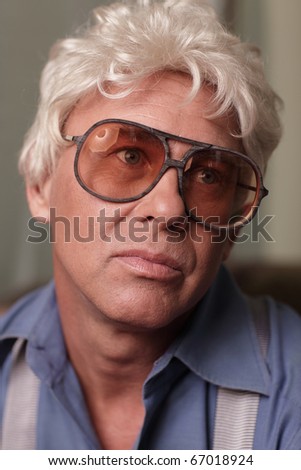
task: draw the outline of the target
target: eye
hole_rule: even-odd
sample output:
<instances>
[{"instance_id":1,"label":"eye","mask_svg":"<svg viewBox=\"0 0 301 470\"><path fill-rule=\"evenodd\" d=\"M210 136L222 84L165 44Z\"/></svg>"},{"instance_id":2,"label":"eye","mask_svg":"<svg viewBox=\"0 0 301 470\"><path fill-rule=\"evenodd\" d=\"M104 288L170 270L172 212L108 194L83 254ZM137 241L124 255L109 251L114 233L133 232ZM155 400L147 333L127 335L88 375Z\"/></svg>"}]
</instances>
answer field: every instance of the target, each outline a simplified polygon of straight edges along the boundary
<instances>
[{"instance_id":1,"label":"eye","mask_svg":"<svg viewBox=\"0 0 301 470\"><path fill-rule=\"evenodd\" d=\"M141 152L137 149L126 149L116 153L119 159L130 165L135 165L141 162Z\"/></svg>"},{"instance_id":2,"label":"eye","mask_svg":"<svg viewBox=\"0 0 301 470\"><path fill-rule=\"evenodd\" d=\"M218 182L218 178L216 172L212 170L207 168L208 169L203 169L199 170L196 174L196 179L201 183L208 185L210 185Z\"/></svg>"}]
</instances>

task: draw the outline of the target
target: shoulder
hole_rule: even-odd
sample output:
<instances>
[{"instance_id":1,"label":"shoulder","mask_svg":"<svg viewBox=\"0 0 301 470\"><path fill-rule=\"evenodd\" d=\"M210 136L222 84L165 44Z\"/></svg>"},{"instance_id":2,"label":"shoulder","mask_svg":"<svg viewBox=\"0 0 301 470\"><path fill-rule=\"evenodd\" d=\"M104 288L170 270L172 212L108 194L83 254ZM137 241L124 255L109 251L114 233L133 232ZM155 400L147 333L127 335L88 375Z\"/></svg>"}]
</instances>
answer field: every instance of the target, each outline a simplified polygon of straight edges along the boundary
<instances>
[{"instance_id":1,"label":"shoulder","mask_svg":"<svg viewBox=\"0 0 301 470\"><path fill-rule=\"evenodd\" d=\"M270 298L266 299L269 314L270 334L270 351L279 358L282 356L284 360L289 360L292 365L297 361L297 364L301 366L301 315L297 312L287 305L278 302ZM300 374L301 372L301 367L300 368Z\"/></svg>"},{"instance_id":2,"label":"shoulder","mask_svg":"<svg viewBox=\"0 0 301 470\"><path fill-rule=\"evenodd\" d=\"M266 437L267 445L263 448L290 449L301 449L301 334L301 315L288 306L277 302L270 298L266 299L268 309L269 323L269 345L266 359L266 363L270 378L269 397L264 397L261 401L261 411L258 425L264 435L264 429L267 433ZM261 442L264 440L261 434Z\"/></svg>"},{"instance_id":3,"label":"shoulder","mask_svg":"<svg viewBox=\"0 0 301 470\"><path fill-rule=\"evenodd\" d=\"M301 319L301 315L288 306L277 302L269 298L267 299L269 314L269 327L270 331L269 346L267 357L267 361L271 375L272 383L277 384L282 387L284 393L288 397L299 407L301 413Z\"/></svg>"},{"instance_id":4,"label":"shoulder","mask_svg":"<svg viewBox=\"0 0 301 470\"><path fill-rule=\"evenodd\" d=\"M51 281L50 283L25 295L20 299L5 313L0 318L0 341L9 337L22 337L27 338L35 324L39 321L41 315L49 303L54 301L54 285Z\"/></svg>"}]
</instances>

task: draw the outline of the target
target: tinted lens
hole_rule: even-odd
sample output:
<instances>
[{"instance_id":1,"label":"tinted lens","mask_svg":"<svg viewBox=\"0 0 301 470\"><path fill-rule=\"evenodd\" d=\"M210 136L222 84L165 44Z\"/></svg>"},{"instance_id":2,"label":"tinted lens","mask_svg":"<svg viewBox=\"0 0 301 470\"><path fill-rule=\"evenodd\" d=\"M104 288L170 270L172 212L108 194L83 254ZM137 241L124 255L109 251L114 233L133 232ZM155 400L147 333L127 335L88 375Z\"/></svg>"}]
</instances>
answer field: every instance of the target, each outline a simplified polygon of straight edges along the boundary
<instances>
[{"instance_id":1,"label":"tinted lens","mask_svg":"<svg viewBox=\"0 0 301 470\"><path fill-rule=\"evenodd\" d=\"M157 137L148 131L133 125L112 122L99 125L89 133L79 151L76 163L78 177L83 186L102 197L118 201L127 198L133 198L145 192L151 186L158 175L164 162L165 154L165 148L163 142Z\"/></svg>"},{"instance_id":2,"label":"tinted lens","mask_svg":"<svg viewBox=\"0 0 301 470\"><path fill-rule=\"evenodd\" d=\"M183 182L183 193L186 204L192 215L200 219L208 226L234 226L238 224L244 223L249 219L258 200L258 177L256 172L252 165L247 160L237 154L225 151L209 150L205 150L196 152L190 157L184 169Z\"/></svg>"}]
</instances>

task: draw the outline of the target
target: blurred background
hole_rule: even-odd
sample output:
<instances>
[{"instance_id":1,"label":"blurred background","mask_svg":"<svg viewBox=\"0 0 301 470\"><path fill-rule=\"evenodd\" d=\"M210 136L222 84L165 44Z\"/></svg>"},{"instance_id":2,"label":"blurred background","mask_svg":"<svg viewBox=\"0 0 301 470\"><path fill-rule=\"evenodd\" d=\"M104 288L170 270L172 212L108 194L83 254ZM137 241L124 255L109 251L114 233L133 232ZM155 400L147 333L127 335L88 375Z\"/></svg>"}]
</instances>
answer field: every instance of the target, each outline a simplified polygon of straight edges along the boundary
<instances>
[{"instance_id":1,"label":"blurred background","mask_svg":"<svg viewBox=\"0 0 301 470\"><path fill-rule=\"evenodd\" d=\"M264 226L269 236L262 236L254 224L245 231L251 241L236 245L228 265L245 291L252 293L269 293L301 310L301 209L301 164L299 138L301 115L301 57L300 53L301 37L301 1L295 0L210 0L231 29L244 39L255 43L262 49L267 75L274 88L284 101L285 107L283 112L284 134L282 142L272 158L264 184L270 189L270 197L265 199L259 214L258 223L268 215L273 215L272 220ZM0 110L1 162L0 206L1 226L0 253L0 306L8 304L24 292L47 281L51 276L51 256L49 243L31 244L25 241L30 232L27 226L29 215L24 194L24 185L17 171L17 161L24 134L32 122L37 107L39 77L50 47L56 39L66 36L86 20L89 10L103 3L111 3L98 0L53 0L49 3L38 0L0 0Z\"/></svg>"}]
</instances>

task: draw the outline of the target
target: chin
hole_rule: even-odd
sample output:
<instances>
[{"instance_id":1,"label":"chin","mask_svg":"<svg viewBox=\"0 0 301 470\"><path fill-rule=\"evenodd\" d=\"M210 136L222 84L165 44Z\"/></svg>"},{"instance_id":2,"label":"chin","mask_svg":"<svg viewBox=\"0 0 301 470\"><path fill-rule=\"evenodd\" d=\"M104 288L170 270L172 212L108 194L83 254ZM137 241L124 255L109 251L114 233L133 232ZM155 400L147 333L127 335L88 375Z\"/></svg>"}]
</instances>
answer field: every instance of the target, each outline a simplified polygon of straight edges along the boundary
<instances>
[{"instance_id":1,"label":"chin","mask_svg":"<svg viewBox=\"0 0 301 470\"><path fill-rule=\"evenodd\" d=\"M152 306L148 305L145 299L142 305L136 302L131 304L127 302L127 303L108 309L105 313L102 309L98 309L102 319L109 322L122 330L142 332L153 331L161 329L165 329L169 326L173 329L173 325L183 321L184 317L186 318L187 314L184 309L183 312L170 308L162 308L162 302Z\"/></svg>"}]
</instances>

